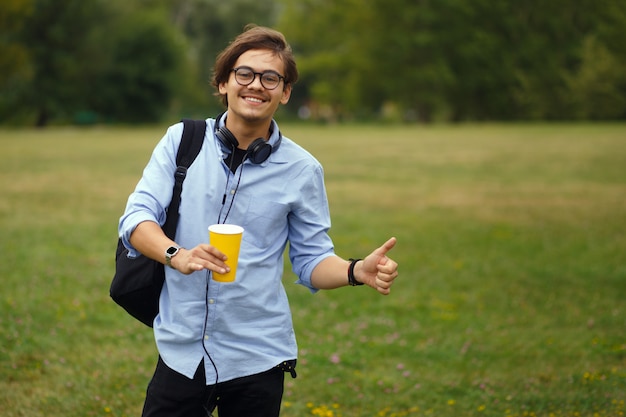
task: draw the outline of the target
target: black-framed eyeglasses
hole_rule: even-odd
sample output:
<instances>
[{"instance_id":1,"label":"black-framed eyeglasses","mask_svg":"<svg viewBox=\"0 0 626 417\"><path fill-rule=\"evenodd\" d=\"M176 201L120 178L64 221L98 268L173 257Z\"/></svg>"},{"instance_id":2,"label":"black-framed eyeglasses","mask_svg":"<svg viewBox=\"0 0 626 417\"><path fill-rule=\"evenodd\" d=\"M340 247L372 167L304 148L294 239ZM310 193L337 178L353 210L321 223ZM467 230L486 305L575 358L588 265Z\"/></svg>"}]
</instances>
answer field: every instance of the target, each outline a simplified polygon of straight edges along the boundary
<instances>
[{"instance_id":1,"label":"black-framed eyeglasses","mask_svg":"<svg viewBox=\"0 0 626 417\"><path fill-rule=\"evenodd\" d=\"M265 89L270 90L277 88L280 83L280 81L285 79L285 77L272 70L268 70L261 73L256 72L250 67L243 66L241 67L233 68L231 71L235 73L235 79L237 83L243 86L247 86L253 83L257 75L259 76L261 84Z\"/></svg>"}]
</instances>

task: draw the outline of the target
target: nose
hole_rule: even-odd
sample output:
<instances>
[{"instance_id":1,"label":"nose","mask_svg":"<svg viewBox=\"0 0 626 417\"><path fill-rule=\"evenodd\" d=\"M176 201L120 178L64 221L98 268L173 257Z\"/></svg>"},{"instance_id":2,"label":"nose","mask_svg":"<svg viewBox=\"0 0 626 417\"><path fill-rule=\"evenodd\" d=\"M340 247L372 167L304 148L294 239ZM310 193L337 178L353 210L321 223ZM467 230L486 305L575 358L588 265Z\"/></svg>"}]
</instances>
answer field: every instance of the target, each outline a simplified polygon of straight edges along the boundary
<instances>
[{"instance_id":1,"label":"nose","mask_svg":"<svg viewBox=\"0 0 626 417\"><path fill-rule=\"evenodd\" d=\"M261 81L261 78L262 74L254 74L254 77L252 81L247 87L249 88L264 89L264 87Z\"/></svg>"}]
</instances>

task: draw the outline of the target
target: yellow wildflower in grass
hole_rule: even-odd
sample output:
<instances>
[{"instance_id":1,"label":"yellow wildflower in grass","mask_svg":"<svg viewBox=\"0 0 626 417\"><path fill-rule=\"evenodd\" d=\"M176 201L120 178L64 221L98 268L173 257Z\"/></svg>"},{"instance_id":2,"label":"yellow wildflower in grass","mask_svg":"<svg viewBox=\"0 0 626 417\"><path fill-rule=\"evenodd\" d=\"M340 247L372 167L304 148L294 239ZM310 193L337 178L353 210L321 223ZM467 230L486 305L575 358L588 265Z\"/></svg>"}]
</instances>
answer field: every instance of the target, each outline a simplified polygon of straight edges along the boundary
<instances>
[{"instance_id":1,"label":"yellow wildflower in grass","mask_svg":"<svg viewBox=\"0 0 626 417\"><path fill-rule=\"evenodd\" d=\"M377 415L379 417L385 417L388 413L390 411L390 407L388 406L378 412Z\"/></svg>"},{"instance_id":2,"label":"yellow wildflower in grass","mask_svg":"<svg viewBox=\"0 0 626 417\"><path fill-rule=\"evenodd\" d=\"M329 408L325 405L320 405L322 406L315 407L309 407L310 409L311 408L311 414L315 416L322 417L340 417L340 415L339 414L335 415L334 411ZM308 406L308 402L307 405Z\"/></svg>"},{"instance_id":3,"label":"yellow wildflower in grass","mask_svg":"<svg viewBox=\"0 0 626 417\"><path fill-rule=\"evenodd\" d=\"M447 402L448 405L451 406L455 405L456 401L453 399L449 399Z\"/></svg>"},{"instance_id":4,"label":"yellow wildflower in grass","mask_svg":"<svg viewBox=\"0 0 626 417\"><path fill-rule=\"evenodd\" d=\"M483 412L486 408L487 407L483 404L484 405L480 405L477 409L478 412Z\"/></svg>"}]
</instances>

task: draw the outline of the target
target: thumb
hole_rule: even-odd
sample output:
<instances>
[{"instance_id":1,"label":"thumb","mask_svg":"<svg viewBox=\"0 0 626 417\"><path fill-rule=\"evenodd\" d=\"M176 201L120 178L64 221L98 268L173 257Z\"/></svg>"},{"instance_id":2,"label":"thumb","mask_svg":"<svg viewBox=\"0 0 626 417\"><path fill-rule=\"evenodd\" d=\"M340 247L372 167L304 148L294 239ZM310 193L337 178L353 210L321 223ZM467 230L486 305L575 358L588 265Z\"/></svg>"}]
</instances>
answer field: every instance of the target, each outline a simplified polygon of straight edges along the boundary
<instances>
[{"instance_id":1,"label":"thumb","mask_svg":"<svg viewBox=\"0 0 626 417\"><path fill-rule=\"evenodd\" d=\"M373 253L379 256L385 256L387 252L393 248L396 244L397 240L395 237L392 237L381 246L377 249Z\"/></svg>"}]
</instances>

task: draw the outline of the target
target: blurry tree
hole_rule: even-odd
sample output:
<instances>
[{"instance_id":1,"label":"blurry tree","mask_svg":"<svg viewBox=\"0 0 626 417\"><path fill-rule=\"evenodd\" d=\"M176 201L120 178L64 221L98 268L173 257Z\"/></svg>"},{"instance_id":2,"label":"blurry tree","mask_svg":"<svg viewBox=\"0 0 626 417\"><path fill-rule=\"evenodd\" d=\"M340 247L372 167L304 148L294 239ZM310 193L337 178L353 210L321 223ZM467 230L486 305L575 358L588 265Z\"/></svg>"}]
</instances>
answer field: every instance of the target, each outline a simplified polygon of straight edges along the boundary
<instances>
[{"instance_id":1,"label":"blurry tree","mask_svg":"<svg viewBox=\"0 0 626 417\"><path fill-rule=\"evenodd\" d=\"M378 86L379 76L374 73L376 66L369 60L367 36L367 25L373 19L371 3L357 0L329 1L325 0L307 0L293 1L283 0L283 11L278 25L294 49L300 74L300 80L291 101L299 105L308 105L317 113L341 117L361 111L369 111L377 101L373 88L366 92L362 90L370 77L374 76L373 85Z\"/></svg>"},{"instance_id":2,"label":"blurry tree","mask_svg":"<svg viewBox=\"0 0 626 417\"><path fill-rule=\"evenodd\" d=\"M623 104L625 77L626 2L619 0L583 0L573 3L566 0L555 0L548 3L532 0L521 2L513 0L375 0L363 3L357 0L281 0L285 8L279 23L298 52L304 87L310 101L331 109L335 115L379 111L388 101L397 104L405 113L427 121L441 116L451 120L570 119L578 116L600 118L623 118L626 111ZM594 38L593 49L589 45L589 37Z\"/></svg>"},{"instance_id":3,"label":"blurry tree","mask_svg":"<svg viewBox=\"0 0 626 417\"><path fill-rule=\"evenodd\" d=\"M514 71L518 84L512 98L520 105L522 117L530 119L558 119L571 118L574 111L567 82L568 77L574 72L581 59L580 52L584 38L597 28L597 15L595 11L600 2L593 0L583 0L573 3L566 0L556 0L549 3L533 0L525 2L510 2L506 11L515 18L508 26L509 32L515 35L515 41L511 46L514 51L515 67Z\"/></svg>"},{"instance_id":4,"label":"blurry tree","mask_svg":"<svg viewBox=\"0 0 626 417\"><path fill-rule=\"evenodd\" d=\"M179 89L186 84L186 48L183 37L172 26L167 15L163 9L156 9L131 12L127 10L118 10L119 15L108 24L103 26L107 31L98 31L94 37L100 40L99 44L105 46L105 59L100 61L101 68L91 87L96 94L90 95L86 102L87 108L114 121L133 122L157 122L170 108Z\"/></svg>"},{"instance_id":5,"label":"blurry tree","mask_svg":"<svg viewBox=\"0 0 626 417\"><path fill-rule=\"evenodd\" d=\"M377 89L383 90L376 95L385 97L385 101L396 103L407 112L405 117L414 118L427 122L432 121L436 114L446 111L445 93L455 81L454 63L448 59L449 47L446 43L448 33L458 30L457 24L461 23L444 0L435 2L406 0L375 0L372 15L371 24L367 26L369 34L367 44L363 46L369 55L368 60L376 64L374 72L379 76L371 78L369 85L380 84ZM442 20L441 15L446 15L448 19ZM380 106L380 102L375 105Z\"/></svg>"},{"instance_id":6,"label":"blurry tree","mask_svg":"<svg viewBox=\"0 0 626 417\"><path fill-rule=\"evenodd\" d=\"M626 41L626 2L606 0L599 0L592 4L597 7L591 11L595 17L596 24L595 29L587 34L577 50L577 63L572 74L568 78L568 88L573 98L575 113L581 119L601 120L606 119L626 119Z\"/></svg>"},{"instance_id":7,"label":"blurry tree","mask_svg":"<svg viewBox=\"0 0 626 417\"><path fill-rule=\"evenodd\" d=\"M588 37L582 47L582 61L577 71L567 80L573 106L576 112L575 116L580 119L589 119L593 120L626 118L626 81L625 66L620 64L615 56L608 51L607 47L598 43L594 37Z\"/></svg>"},{"instance_id":8,"label":"blurry tree","mask_svg":"<svg viewBox=\"0 0 626 417\"><path fill-rule=\"evenodd\" d=\"M3 114L9 113L18 93L18 86L27 82L32 76L32 68L30 64L28 48L21 41L17 35L21 29L26 19L33 11L32 0L6 0L0 3L0 92L0 121Z\"/></svg>"},{"instance_id":9,"label":"blurry tree","mask_svg":"<svg viewBox=\"0 0 626 417\"><path fill-rule=\"evenodd\" d=\"M24 71L8 80L2 87L2 105L0 109L2 118L17 117L22 113L34 114L37 126L43 126L54 116L66 114L79 101L84 89L85 73L81 67L80 57L91 47L86 41L86 35L92 26L96 25L102 13L101 1L86 2L74 0L32 0L32 9L11 27L5 29L10 30L11 37L20 48L26 48L26 52L17 54L26 58L20 66Z\"/></svg>"},{"instance_id":10,"label":"blurry tree","mask_svg":"<svg viewBox=\"0 0 626 417\"><path fill-rule=\"evenodd\" d=\"M448 70L448 82L438 91L443 95L446 106L444 110L450 120L457 121L464 120L509 119L518 113L518 106L511 98L516 85L515 74L516 67L515 56L518 45L515 17L510 13L508 0L474 0L470 2L462 0L446 0L436 3L434 29L435 48L441 52L440 59Z\"/></svg>"}]
</instances>

